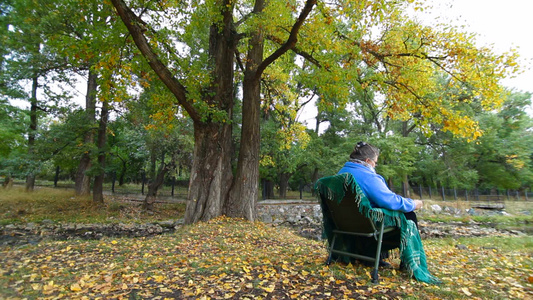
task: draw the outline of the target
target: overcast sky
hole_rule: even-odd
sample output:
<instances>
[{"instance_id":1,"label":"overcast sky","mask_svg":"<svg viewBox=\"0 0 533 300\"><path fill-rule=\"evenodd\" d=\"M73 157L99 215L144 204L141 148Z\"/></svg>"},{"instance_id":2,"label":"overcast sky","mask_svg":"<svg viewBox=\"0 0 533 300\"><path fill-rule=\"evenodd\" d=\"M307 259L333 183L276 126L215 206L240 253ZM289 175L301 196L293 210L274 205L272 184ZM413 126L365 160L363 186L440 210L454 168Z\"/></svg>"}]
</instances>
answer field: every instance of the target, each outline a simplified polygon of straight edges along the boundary
<instances>
[{"instance_id":1,"label":"overcast sky","mask_svg":"<svg viewBox=\"0 0 533 300\"><path fill-rule=\"evenodd\" d=\"M521 91L533 92L533 37L533 1L527 0L425 0L434 7L428 12L421 14L426 22L436 21L449 23L455 25L465 25L465 31L478 34L478 44L484 46L493 45L494 52L499 53L509 51L510 47L517 48L520 58L519 62L525 72L513 79L506 79L501 82L506 86Z\"/></svg>"}]
</instances>

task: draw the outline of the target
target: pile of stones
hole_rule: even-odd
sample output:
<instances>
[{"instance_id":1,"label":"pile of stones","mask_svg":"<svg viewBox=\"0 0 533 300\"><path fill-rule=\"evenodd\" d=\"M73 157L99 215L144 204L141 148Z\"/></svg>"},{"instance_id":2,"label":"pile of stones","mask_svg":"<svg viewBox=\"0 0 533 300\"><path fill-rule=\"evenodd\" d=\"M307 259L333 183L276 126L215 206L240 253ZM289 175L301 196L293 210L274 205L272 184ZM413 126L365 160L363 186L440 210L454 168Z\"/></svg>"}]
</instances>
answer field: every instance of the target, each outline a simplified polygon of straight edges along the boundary
<instances>
[{"instance_id":1,"label":"pile of stones","mask_svg":"<svg viewBox=\"0 0 533 300\"><path fill-rule=\"evenodd\" d=\"M44 220L39 223L16 224L0 225L0 247L38 243L43 239L50 239L63 240L76 238L87 239L99 239L105 236L116 237L144 237L173 232L183 224L183 219L178 219L144 224L129 223L95 224L63 224L54 222L50 220ZM271 224L275 226L285 226L291 228L298 234L307 238L318 240L322 240L322 231L321 227L322 217L320 206L316 203L293 203L289 204L277 202L278 203L259 203L258 208L258 221ZM527 235L519 230L507 230L497 229L495 225L489 224L483 224L471 221L463 222L432 223L423 220L423 215L433 213L460 216L487 214L509 215L505 211L487 212L473 209L462 210L451 207L441 207L433 204L428 211L420 210L421 219L419 223L422 238L437 237L479 236L498 235Z\"/></svg>"}]
</instances>

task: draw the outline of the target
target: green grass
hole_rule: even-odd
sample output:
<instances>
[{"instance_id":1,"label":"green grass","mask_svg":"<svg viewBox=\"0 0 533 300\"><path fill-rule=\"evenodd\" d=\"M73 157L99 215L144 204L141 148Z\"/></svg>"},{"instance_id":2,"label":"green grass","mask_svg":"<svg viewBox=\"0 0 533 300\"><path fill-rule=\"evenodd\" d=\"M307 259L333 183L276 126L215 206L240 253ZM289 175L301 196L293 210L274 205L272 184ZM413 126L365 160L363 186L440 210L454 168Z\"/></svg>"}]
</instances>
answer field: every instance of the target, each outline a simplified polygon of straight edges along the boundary
<instances>
[{"instance_id":1,"label":"green grass","mask_svg":"<svg viewBox=\"0 0 533 300\"><path fill-rule=\"evenodd\" d=\"M153 212L142 211L140 202L127 202L111 196L106 196L104 203L95 203L90 196L76 196L72 190L48 188L39 188L29 193L18 187L1 190L0 199L0 224L38 222L45 220L50 220L58 222L89 223L109 223L126 221L131 222L148 222L156 220L175 219L183 217L185 205L181 203L155 203Z\"/></svg>"},{"instance_id":2,"label":"green grass","mask_svg":"<svg viewBox=\"0 0 533 300\"><path fill-rule=\"evenodd\" d=\"M479 209L480 215L470 215L466 214L456 215L452 215L444 213L435 214L431 212L430 205L437 204L443 207L452 207L459 209L466 210L480 203L469 201L440 201L426 200L424 203L425 211L418 214L420 219L432 222L441 222L445 223L454 222L461 222L467 224L473 222L483 223L483 226L490 226L499 229L518 230L530 233L533 233L533 201L529 202L521 201L506 201L502 203L505 207L504 211L510 215L500 215Z\"/></svg>"}]
</instances>

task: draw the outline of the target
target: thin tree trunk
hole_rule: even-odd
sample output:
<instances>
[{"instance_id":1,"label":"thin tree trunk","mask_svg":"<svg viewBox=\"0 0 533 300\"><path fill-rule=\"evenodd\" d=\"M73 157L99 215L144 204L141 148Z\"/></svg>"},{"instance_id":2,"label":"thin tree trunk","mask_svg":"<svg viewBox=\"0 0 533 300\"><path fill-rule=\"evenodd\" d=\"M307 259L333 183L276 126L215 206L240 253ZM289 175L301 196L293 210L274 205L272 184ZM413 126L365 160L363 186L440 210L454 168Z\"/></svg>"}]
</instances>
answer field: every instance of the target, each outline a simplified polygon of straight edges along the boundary
<instances>
[{"instance_id":1,"label":"thin tree trunk","mask_svg":"<svg viewBox=\"0 0 533 300\"><path fill-rule=\"evenodd\" d=\"M317 167L316 166L311 177L311 181L314 186L315 182L319 179L319 168ZM313 187L312 191L312 195L315 196L315 190Z\"/></svg>"},{"instance_id":2,"label":"thin tree trunk","mask_svg":"<svg viewBox=\"0 0 533 300\"><path fill-rule=\"evenodd\" d=\"M280 176L280 188L279 195L280 199L286 199L287 197L288 183L290 178L292 174L288 173L282 173Z\"/></svg>"},{"instance_id":3,"label":"thin tree trunk","mask_svg":"<svg viewBox=\"0 0 533 300\"><path fill-rule=\"evenodd\" d=\"M103 186L105 175L105 160L106 156L107 130L108 115L109 105L107 101L103 101L102 106L97 139L98 155L98 165L99 171L94 180L93 193L93 202L104 203L103 192Z\"/></svg>"},{"instance_id":4,"label":"thin tree trunk","mask_svg":"<svg viewBox=\"0 0 533 300\"><path fill-rule=\"evenodd\" d=\"M163 184L166 173L169 171L170 167L173 163L167 164L164 163L164 159L162 159L161 162L158 173L157 174L149 185L148 187L148 191L142 206L144 210L151 210L153 207L153 203L155 202L158 190Z\"/></svg>"},{"instance_id":5,"label":"thin tree trunk","mask_svg":"<svg viewBox=\"0 0 533 300\"><path fill-rule=\"evenodd\" d=\"M32 89L30 103L31 101L30 114L30 125L28 133L28 156L31 161L35 160L34 156L35 150L35 138L38 124L37 113L38 106L37 97L38 82L38 78L39 77L35 76L32 81ZM33 191L35 184L35 172L33 168L34 167L30 167L26 179L25 187L26 191Z\"/></svg>"},{"instance_id":6,"label":"thin tree trunk","mask_svg":"<svg viewBox=\"0 0 533 300\"><path fill-rule=\"evenodd\" d=\"M157 157L156 153L157 149L153 149L158 146L154 146L156 147L151 147L150 156L150 161L149 174L150 182L154 180L157 174Z\"/></svg>"},{"instance_id":7,"label":"thin tree trunk","mask_svg":"<svg viewBox=\"0 0 533 300\"><path fill-rule=\"evenodd\" d=\"M402 188L403 196L409 198L411 197L409 181L408 180L408 175L406 174L405 173L402 179ZM408 127L408 121L404 121L402 124L402 136L407 138L409 134L415 127L414 123L412 126Z\"/></svg>"},{"instance_id":8,"label":"thin tree trunk","mask_svg":"<svg viewBox=\"0 0 533 300\"><path fill-rule=\"evenodd\" d=\"M127 169L127 161L123 160L122 161L122 166L119 177L119 186L122 186L124 183L126 173Z\"/></svg>"},{"instance_id":9,"label":"thin tree trunk","mask_svg":"<svg viewBox=\"0 0 533 300\"><path fill-rule=\"evenodd\" d=\"M265 182L263 189L264 187L265 198L268 199L273 199L275 198L274 191L274 185L272 181L270 180L264 180L264 184Z\"/></svg>"},{"instance_id":10,"label":"thin tree trunk","mask_svg":"<svg viewBox=\"0 0 533 300\"><path fill-rule=\"evenodd\" d=\"M408 177L406 173L403 177L402 184L402 188L403 196L409 198L411 198L410 187L408 180Z\"/></svg>"},{"instance_id":11,"label":"thin tree trunk","mask_svg":"<svg viewBox=\"0 0 533 300\"><path fill-rule=\"evenodd\" d=\"M89 129L84 137L84 146L86 150L83 153L76 173L75 182L75 191L77 195L86 195L90 194L90 187L91 177L85 173L91 168L91 152L87 149L91 148L94 141L94 134L92 128ZM87 83L86 106L85 112L87 124L91 127L95 120L96 95L97 89L97 76L93 71L89 71L88 79Z\"/></svg>"}]
</instances>

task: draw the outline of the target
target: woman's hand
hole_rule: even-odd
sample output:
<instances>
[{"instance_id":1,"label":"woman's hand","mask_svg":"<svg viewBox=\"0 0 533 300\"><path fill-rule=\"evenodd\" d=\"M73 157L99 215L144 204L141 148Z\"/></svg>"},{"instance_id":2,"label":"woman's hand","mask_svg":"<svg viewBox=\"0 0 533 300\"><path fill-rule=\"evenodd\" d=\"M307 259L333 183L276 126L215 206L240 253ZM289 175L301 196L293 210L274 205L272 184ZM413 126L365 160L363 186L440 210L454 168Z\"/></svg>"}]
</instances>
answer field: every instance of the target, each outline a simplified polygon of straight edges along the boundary
<instances>
[{"instance_id":1,"label":"woman's hand","mask_svg":"<svg viewBox=\"0 0 533 300\"><path fill-rule=\"evenodd\" d=\"M415 210L422 208L423 204L424 203L420 200L414 200L415 206Z\"/></svg>"}]
</instances>

